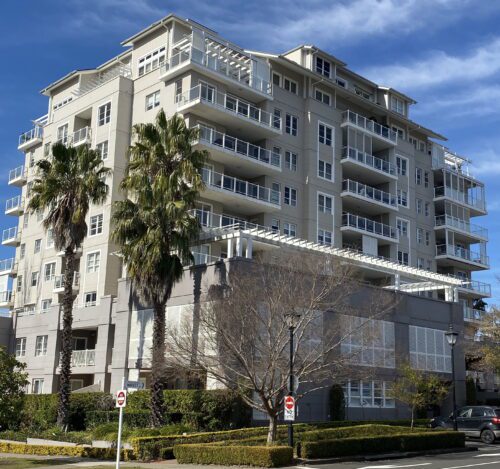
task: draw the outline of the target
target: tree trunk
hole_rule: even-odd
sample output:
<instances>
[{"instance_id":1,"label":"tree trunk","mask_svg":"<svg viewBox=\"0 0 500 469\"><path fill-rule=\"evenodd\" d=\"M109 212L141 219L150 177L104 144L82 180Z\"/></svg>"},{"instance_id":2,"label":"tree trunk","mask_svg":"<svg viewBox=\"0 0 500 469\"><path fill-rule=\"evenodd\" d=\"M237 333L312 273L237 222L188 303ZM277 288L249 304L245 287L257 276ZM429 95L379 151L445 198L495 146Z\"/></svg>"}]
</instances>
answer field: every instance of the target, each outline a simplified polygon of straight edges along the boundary
<instances>
[{"instance_id":1,"label":"tree trunk","mask_svg":"<svg viewBox=\"0 0 500 469\"><path fill-rule=\"evenodd\" d=\"M277 416L275 415L269 415L269 426L268 431L267 444L270 445L276 442L277 436Z\"/></svg>"},{"instance_id":2,"label":"tree trunk","mask_svg":"<svg viewBox=\"0 0 500 469\"><path fill-rule=\"evenodd\" d=\"M155 303L154 308L153 339L152 348L151 394L151 425L158 428L164 424L164 414L163 383L163 368L165 361L165 304Z\"/></svg>"},{"instance_id":3,"label":"tree trunk","mask_svg":"<svg viewBox=\"0 0 500 469\"><path fill-rule=\"evenodd\" d=\"M63 313L62 322L61 350L60 365L59 392L59 398L57 420L57 425L63 429L67 428L69 421L69 412L71 388L70 382L71 372L72 342L72 311L74 299L73 289L74 265L75 256L73 249L68 248L65 252L64 289L62 304Z\"/></svg>"},{"instance_id":4,"label":"tree trunk","mask_svg":"<svg viewBox=\"0 0 500 469\"><path fill-rule=\"evenodd\" d=\"M414 427L414 413L415 409L413 406L411 409L411 427L412 431Z\"/></svg>"}]
</instances>

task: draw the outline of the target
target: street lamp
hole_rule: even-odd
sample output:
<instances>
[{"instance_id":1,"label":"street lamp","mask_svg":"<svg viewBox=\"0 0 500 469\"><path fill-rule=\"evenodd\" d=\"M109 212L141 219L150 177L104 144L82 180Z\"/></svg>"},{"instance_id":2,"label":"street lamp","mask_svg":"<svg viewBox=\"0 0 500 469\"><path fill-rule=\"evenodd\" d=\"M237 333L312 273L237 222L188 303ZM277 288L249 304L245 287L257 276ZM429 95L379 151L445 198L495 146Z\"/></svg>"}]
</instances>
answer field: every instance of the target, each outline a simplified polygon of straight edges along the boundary
<instances>
[{"instance_id":1,"label":"street lamp","mask_svg":"<svg viewBox=\"0 0 500 469\"><path fill-rule=\"evenodd\" d=\"M451 348L452 375L453 395L453 427L456 432L458 430L457 423L457 416L456 393L455 368L454 349L457 341L458 333L453 330L453 327L450 323L449 330L445 334L447 341Z\"/></svg>"},{"instance_id":2,"label":"street lamp","mask_svg":"<svg viewBox=\"0 0 500 469\"><path fill-rule=\"evenodd\" d=\"M288 396L293 396L294 392L294 372L293 368L294 360L294 331L297 326L301 316L294 312L289 312L285 316L289 331L289 383ZM293 421L288 421L288 445L293 448Z\"/></svg>"}]
</instances>

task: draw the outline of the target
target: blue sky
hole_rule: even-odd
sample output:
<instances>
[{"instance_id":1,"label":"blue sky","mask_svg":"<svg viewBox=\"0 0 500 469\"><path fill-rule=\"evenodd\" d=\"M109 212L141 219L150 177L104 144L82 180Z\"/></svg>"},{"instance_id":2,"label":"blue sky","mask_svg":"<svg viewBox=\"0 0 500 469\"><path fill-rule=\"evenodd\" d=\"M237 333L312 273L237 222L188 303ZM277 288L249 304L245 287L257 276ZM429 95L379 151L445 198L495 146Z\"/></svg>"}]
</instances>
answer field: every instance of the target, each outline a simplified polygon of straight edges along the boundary
<instances>
[{"instance_id":1,"label":"blue sky","mask_svg":"<svg viewBox=\"0 0 500 469\"><path fill-rule=\"evenodd\" d=\"M474 173L487 184L488 217L473 220L489 229L489 252L492 268L489 272L475 273L475 278L493 284L495 301L500 295L496 277L499 273L500 249L496 248L500 240L500 187L497 182L500 174L500 2L483 0L306 0L273 0L245 2L224 0L199 1L189 0L3 0L0 18L2 70L0 76L0 156L4 160L0 188L0 206L19 191L7 185L8 170L22 164L21 154L17 152L17 134L30 129L30 120L47 113L47 100L38 93L46 85L76 68L91 68L122 52L119 42L170 12L197 20L245 48L280 53L301 43L313 43L348 63L349 67L375 81L401 90L419 101L412 111L413 119L447 136L449 148L474 160ZM0 229L13 226L16 220L12 217L0 216ZM0 258L11 257L13 249L0 247Z\"/></svg>"}]
</instances>

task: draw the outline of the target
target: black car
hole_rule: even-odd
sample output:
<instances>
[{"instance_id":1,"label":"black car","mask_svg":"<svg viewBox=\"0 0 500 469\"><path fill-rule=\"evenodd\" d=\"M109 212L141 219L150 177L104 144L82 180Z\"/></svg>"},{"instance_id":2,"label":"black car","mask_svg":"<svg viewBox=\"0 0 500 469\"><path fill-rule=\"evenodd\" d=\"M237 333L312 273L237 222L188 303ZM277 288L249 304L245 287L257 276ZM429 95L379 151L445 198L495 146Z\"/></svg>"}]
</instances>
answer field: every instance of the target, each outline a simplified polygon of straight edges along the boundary
<instances>
[{"instance_id":1,"label":"black car","mask_svg":"<svg viewBox=\"0 0 500 469\"><path fill-rule=\"evenodd\" d=\"M480 438L484 443L489 444L494 443L496 438L500 439L500 408L488 406L469 406L458 409L457 414L457 424L458 430L466 434L466 436ZM437 417L432 419L430 424L432 428L453 428L453 416L452 414L447 418Z\"/></svg>"}]
</instances>

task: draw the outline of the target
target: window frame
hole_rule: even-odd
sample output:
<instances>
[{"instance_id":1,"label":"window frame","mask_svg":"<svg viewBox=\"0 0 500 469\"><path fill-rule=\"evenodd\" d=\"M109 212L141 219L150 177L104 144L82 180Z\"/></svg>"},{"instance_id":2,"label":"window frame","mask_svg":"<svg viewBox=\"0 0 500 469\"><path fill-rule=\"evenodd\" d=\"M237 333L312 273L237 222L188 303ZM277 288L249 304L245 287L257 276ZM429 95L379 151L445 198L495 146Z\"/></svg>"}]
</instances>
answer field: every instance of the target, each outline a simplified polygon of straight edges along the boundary
<instances>
[{"instance_id":1,"label":"window frame","mask_svg":"<svg viewBox=\"0 0 500 469\"><path fill-rule=\"evenodd\" d=\"M98 128L99 127L101 127L110 123L111 121L112 102L111 100L101 104L97 107L97 117L96 119ZM102 119L101 116L101 109L104 108L104 113ZM109 105L109 109L108 111L108 107Z\"/></svg>"}]
</instances>

